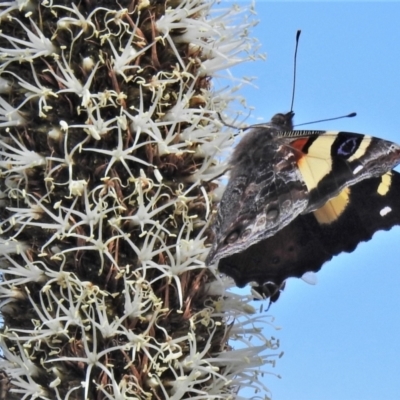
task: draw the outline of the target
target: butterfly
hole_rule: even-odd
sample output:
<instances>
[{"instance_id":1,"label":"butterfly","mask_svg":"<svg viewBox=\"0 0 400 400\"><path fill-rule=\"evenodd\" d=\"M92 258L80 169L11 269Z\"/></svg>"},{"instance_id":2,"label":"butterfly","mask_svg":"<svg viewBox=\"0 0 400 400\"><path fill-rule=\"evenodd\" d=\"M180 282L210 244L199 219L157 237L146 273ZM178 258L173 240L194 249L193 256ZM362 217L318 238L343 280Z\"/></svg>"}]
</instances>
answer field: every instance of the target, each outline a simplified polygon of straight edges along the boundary
<instances>
[{"instance_id":1,"label":"butterfly","mask_svg":"<svg viewBox=\"0 0 400 400\"><path fill-rule=\"evenodd\" d=\"M400 161L400 146L390 141L355 133L326 131L303 131L293 130L293 112L275 115L269 123L252 126L236 147L230 161L230 179L220 202L213 228L214 240L206 262L209 265L220 260L219 270L234 278L238 287L254 281L261 285L271 281L278 289L289 276L301 277L306 271L318 271L324 263L343 251L352 252L360 241L368 241L376 230L389 229L400 222L400 206L395 205L400 193L400 175L392 170Z\"/></svg>"}]
</instances>

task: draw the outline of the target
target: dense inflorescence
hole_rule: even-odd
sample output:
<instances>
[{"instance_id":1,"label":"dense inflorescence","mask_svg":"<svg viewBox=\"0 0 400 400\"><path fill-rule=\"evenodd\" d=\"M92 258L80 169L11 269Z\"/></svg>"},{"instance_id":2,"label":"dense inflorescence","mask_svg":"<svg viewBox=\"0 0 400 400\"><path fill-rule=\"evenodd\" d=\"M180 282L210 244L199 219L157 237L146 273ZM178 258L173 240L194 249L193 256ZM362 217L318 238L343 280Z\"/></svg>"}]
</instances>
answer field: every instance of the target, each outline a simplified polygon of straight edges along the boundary
<instances>
[{"instance_id":1,"label":"dense inflorescence","mask_svg":"<svg viewBox=\"0 0 400 400\"><path fill-rule=\"evenodd\" d=\"M218 192L213 181L227 166L216 157L232 143L230 134L222 129L216 113L224 110L234 98L232 90L212 90L211 79L216 73L248 58L252 42L246 37L250 22L237 23L239 10L233 8L210 14L211 4L197 0L165 0L42 1L19 0L0 3L0 273L0 292L3 323L0 342L3 354L0 399L131 399L232 398L239 385L265 389L257 380L258 368L270 359L259 352L275 344L264 339L249 316L231 327L233 320L252 313L246 298L226 294L226 283L205 267L207 221ZM254 347L243 338L244 348L235 350L227 342L248 333L258 335L263 345Z\"/></svg>"}]
</instances>

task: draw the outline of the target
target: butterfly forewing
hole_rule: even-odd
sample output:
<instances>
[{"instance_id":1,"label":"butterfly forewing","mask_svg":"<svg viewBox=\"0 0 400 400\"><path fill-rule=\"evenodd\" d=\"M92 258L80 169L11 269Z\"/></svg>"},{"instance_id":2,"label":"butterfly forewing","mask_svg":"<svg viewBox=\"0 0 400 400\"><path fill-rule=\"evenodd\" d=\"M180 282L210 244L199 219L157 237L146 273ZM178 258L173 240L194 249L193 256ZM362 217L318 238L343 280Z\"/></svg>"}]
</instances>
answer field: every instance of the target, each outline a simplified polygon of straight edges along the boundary
<instances>
[{"instance_id":1,"label":"butterfly forewing","mask_svg":"<svg viewBox=\"0 0 400 400\"><path fill-rule=\"evenodd\" d=\"M380 176L390 170L400 162L400 146L385 140L359 134L346 132L332 132L328 131L317 136L313 135L307 138L296 139L289 145L299 150L298 165L309 192L309 202L305 212L309 212L317 209L324 205L329 199L336 196L345 188L367 178Z\"/></svg>"}]
</instances>

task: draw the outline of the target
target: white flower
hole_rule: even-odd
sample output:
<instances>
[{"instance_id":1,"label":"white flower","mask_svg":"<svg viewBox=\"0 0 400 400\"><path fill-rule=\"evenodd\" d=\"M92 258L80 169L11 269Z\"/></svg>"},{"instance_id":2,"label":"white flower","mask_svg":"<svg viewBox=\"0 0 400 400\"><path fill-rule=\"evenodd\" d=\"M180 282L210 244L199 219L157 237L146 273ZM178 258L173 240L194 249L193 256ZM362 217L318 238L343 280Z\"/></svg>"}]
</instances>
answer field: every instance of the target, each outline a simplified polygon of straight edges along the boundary
<instances>
[{"instance_id":1,"label":"white flower","mask_svg":"<svg viewBox=\"0 0 400 400\"><path fill-rule=\"evenodd\" d=\"M31 3L19 0L0 3L0 170L2 184L0 194L0 295L3 320L1 369L9 375L15 397L60 400L98 396L111 400L142 400L151 397L170 399L233 399L239 386L266 391L257 378L262 365L273 362L274 341L265 340L260 327L271 320L255 315L250 297L229 293L233 284L205 265L207 222L223 186L208 182L224 172L221 152L232 147L232 134L222 126L217 113L238 100L237 88L214 81L209 73L252 57L246 31L251 23L237 23L237 6L210 15L211 4L196 0L160 4L151 8L147 0L136 2L136 7L108 9L91 1L63 3L47 0ZM253 336L262 343L255 347L249 337Z\"/></svg>"},{"instance_id":2,"label":"white flower","mask_svg":"<svg viewBox=\"0 0 400 400\"><path fill-rule=\"evenodd\" d=\"M0 94L4 94L9 93L9 92L11 89L11 83L5 79L1 77L0 78Z\"/></svg>"},{"instance_id":3,"label":"white flower","mask_svg":"<svg viewBox=\"0 0 400 400\"><path fill-rule=\"evenodd\" d=\"M34 58L50 56L57 52L57 48L53 45L49 39L45 37L33 20L30 18L30 22L33 27L35 32L30 31L22 22L15 18L11 18L16 21L27 34L29 41L22 40L2 33L0 31L0 38L4 38L13 46L10 48L1 47L0 51L7 60L7 64L12 61L16 61L20 62L25 61L32 61Z\"/></svg>"},{"instance_id":4,"label":"white flower","mask_svg":"<svg viewBox=\"0 0 400 400\"><path fill-rule=\"evenodd\" d=\"M57 30L61 30L66 29L70 31L72 40L70 45L71 49L72 49L75 42L82 34L86 32L91 29L93 34L86 39L90 39L92 35L98 34L95 25L91 20L92 16L99 10L97 8L87 16L84 16L79 10L77 6L73 3L71 3L72 8L67 7L58 5L54 6L54 9L59 9L64 10L68 12L77 16L77 18L70 17L66 17L60 18L57 22ZM72 30L70 30L70 25L80 27L81 29L79 33L74 36ZM53 35L54 39L57 35L57 31Z\"/></svg>"},{"instance_id":5,"label":"white flower","mask_svg":"<svg viewBox=\"0 0 400 400\"><path fill-rule=\"evenodd\" d=\"M6 9L2 11L0 10L0 24L2 19L5 19L10 12L14 10L34 11L34 5L31 0L16 0L14 1L3 1L0 5L0 9L4 8Z\"/></svg>"},{"instance_id":6,"label":"white flower","mask_svg":"<svg viewBox=\"0 0 400 400\"><path fill-rule=\"evenodd\" d=\"M120 162L124 167L133 180L134 178L131 169L126 162L133 162L147 166L151 166L151 164L135 156L131 155L133 153L141 147L151 142L146 142L139 144L137 144L140 136L137 133L135 136L134 141L130 147L126 148L125 143L123 139L122 132L122 127L118 124L117 131L118 129L118 140L117 147L112 150L92 148L83 148L84 151L89 151L97 153L103 154L110 157L105 170L104 175L109 177L109 173L114 164ZM127 131L125 134L128 135Z\"/></svg>"},{"instance_id":7,"label":"white flower","mask_svg":"<svg viewBox=\"0 0 400 400\"><path fill-rule=\"evenodd\" d=\"M66 93L73 93L77 95L82 98L82 103L80 104L84 107L89 107L93 96L89 90L97 69L99 65L99 61L95 66L86 81L84 85L76 77L75 72L71 68L65 58L64 54L62 54L62 63L58 60L56 60L57 65L60 72L61 72L62 76L58 75L52 70L48 70L65 88L58 91L57 90L57 94Z\"/></svg>"},{"instance_id":8,"label":"white flower","mask_svg":"<svg viewBox=\"0 0 400 400\"><path fill-rule=\"evenodd\" d=\"M13 107L8 103L1 97L0 98L0 128L5 127L18 126L23 125L27 122L26 121L18 111L18 110Z\"/></svg>"},{"instance_id":9,"label":"white flower","mask_svg":"<svg viewBox=\"0 0 400 400\"><path fill-rule=\"evenodd\" d=\"M12 138L15 144L19 148L8 145L4 140L0 140L0 168L8 172L12 172L23 171L35 167L44 165L46 161L45 157L33 151L29 151L23 144L23 143L10 134L9 136Z\"/></svg>"},{"instance_id":10,"label":"white flower","mask_svg":"<svg viewBox=\"0 0 400 400\"><path fill-rule=\"evenodd\" d=\"M38 104L39 106L39 117L46 117L45 112L48 112L52 107L47 105L47 101L46 100L49 96L58 97L50 88L45 87L40 83L33 65L31 64L33 78L36 84L36 86L24 80L13 72L5 71L11 74L17 78L19 86L26 90L28 92L25 94L26 100L19 104L17 111L25 104L29 101L33 99L39 98Z\"/></svg>"},{"instance_id":11,"label":"white flower","mask_svg":"<svg viewBox=\"0 0 400 400\"><path fill-rule=\"evenodd\" d=\"M23 251L21 255L26 265L21 265L17 263L14 259L7 254L2 255L1 263L5 268L0 269L0 273L5 274L13 275L15 278L8 279L6 285L19 285L24 284L30 282L42 282L47 280L43 267L44 267L44 262L32 262Z\"/></svg>"},{"instance_id":12,"label":"white flower","mask_svg":"<svg viewBox=\"0 0 400 400\"><path fill-rule=\"evenodd\" d=\"M10 241L2 239L0 239L0 254L19 254L25 250L28 246L28 244L27 243L19 242L15 240L10 240Z\"/></svg>"},{"instance_id":13,"label":"white flower","mask_svg":"<svg viewBox=\"0 0 400 400\"><path fill-rule=\"evenodd\" d=\"M123 49L121 55L118 54L111 41L108 39L111 48L113 52L114 56L112 60L113 70L116 74L122 75L126 81L132 80L133 75L128 78L124 72L134 68L138 69L141 67L133 65L129 65L132 61L138 57L138 51L134 49L131 45L133 39L135 34L132 34L130 39L126 45Z\"/></svg>"},{"instance_id":14,"label":"white flower","mask_svg":"<svg viewBox=\"0 0 400 400\"><path fill-rule=\"evenodd\" d=\"M147 199L144 191L142 187L143 182L142 178L138 178L135 183L136 204L135 203L136 212L129 216L121 217L121 221L127 221L132 226L140 226L144 234L145 232L144 225L161 226L159 220L156 220L156 216L161 213L165 209L174 205L177 200L166 201L160 202L161 198L164 197L168 199L168 195L161 193L162 185L160 185L154 195L152 195L150 199ZM157 205L158 202L162 203L161 205ZM169 233L168 231L163 228L167 233Z\"/></svg>"}]
</instances>

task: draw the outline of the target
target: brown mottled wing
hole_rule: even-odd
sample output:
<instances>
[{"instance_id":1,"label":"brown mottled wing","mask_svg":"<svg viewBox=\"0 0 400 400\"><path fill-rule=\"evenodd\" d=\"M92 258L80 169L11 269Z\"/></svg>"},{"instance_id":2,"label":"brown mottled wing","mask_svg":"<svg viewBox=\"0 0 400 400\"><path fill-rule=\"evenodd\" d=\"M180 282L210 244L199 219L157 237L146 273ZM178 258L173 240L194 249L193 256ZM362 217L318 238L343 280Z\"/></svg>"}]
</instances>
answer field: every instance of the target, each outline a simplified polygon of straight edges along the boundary
<instances>
[{"instance_id":1,"label":"brown mottled wing","mask_svg":"<svg viewBox=\"0 0 400 400\"><path fill-rule=\"evenodd\" d=\"M232 167L230 179L219 205L216 221L214 226L215 240L206 262L210 264L233 253L244 251L247 247L256 242L274 234L287 224L296 216L306 209L308 202L308 192L303 180L294 155L297 151L275 140L272 135L273 131L266 128L255 128L246 135L238 147L240 151L235 151L231 163Z\"/></svg>"}]
</instances>

